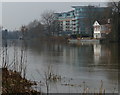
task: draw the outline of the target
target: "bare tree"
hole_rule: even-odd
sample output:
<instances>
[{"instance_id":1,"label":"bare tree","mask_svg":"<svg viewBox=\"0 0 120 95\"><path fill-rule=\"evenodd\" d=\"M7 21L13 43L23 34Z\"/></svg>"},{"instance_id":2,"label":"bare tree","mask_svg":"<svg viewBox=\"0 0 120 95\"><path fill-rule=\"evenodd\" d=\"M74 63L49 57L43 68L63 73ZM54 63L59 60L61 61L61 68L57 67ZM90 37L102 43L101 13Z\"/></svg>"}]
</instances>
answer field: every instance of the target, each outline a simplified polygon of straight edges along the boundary
<instances>
[{"instance_id":1,"label":"bare tree","mask_svg":"<svg viewBox=\"0 0 120 95\"><path fill-rule=\"evenodd\" d=\"M113 11L119 14L120 14L120 0L117 1L119 2L116 2L112 1L114 2L109 2L108 5L109 6L113 8Z\"/></svg>"},{"instance_id":2,"label":"bare tree","mask_svg":"<svg viewBox=\"0 0 120 95\"><path fill-rule=\"evenodd\" d=\"M112 24L111 22L112 26L112 31L108 36L108 38L112 40L113 41L120 41L120 26L119 28L120 22L120 0L118 2L114 2L113 0L113 2L109 2L108 5L108 6L112 7Z\"/></svg>"},{"instance_id":3,"label":"bare tree","mask_svg":"<svg viewBox=\"0 0 120 95\"><path fill-rule=\"evenodd\" d=\"M52 30L56 27L54 27L55 23L55 16L54 11L46 11L41 15L42 21L41 19L42 23L46 26L45 27L46 34L50 35L50 36L54 34L53 32L55 32Z\"/></svg>"},{"instance_id":4,"label":"bare tree","mask_svg":"<svg viewBox=\"0 0 120 95\"><path fill-rule=\"evenodd\" d=\"M26 26L22 26L21 29L22 38L25 39L27 36L27 30L28 30Z\"/></svg>"},{"instance_id":5,"label":"bare tree","mask_svg":"<svg viewBox=\"0 0 120 95\"><path fill-rule=\"evenodd\" d=\"M40 21L36 20L35 20L31 22L27 25L28 31L28 36L27 34L28 38L32 39L30 38L43 38L41 37L45 36L44 30L43 29L44 25L42 25Z\"/></svg>"}]
</instances>

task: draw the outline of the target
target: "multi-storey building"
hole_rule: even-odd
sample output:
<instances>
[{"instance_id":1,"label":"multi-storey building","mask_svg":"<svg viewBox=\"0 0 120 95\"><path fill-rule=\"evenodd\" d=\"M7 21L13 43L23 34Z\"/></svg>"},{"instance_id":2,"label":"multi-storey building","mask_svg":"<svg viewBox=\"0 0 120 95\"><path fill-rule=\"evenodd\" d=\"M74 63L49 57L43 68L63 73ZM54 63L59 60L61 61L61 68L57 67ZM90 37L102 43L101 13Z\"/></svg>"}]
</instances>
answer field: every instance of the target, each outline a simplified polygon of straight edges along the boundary
<instances>
[{"instance_id":1,"label":"multi-storey building","mask_svg":"<svg viewBox=\"0 0 120 95\"><path fill-rule=\"evenodd\" d=\"M72 6L73 10L71 11L59 13L56 13L57 18L60 23L60 34L64 35L65 34L69 35L72 34L79 34L83 36L86 35L92 36L93 32L92 33L93 29L93 26L92 26L95 20L99 19L105 16L102 15L106 12L105 11L109 13L110 13L111 10L112 12L111 8L107 7L103 7L87 6Z\"/></svg>"}]
</instances>

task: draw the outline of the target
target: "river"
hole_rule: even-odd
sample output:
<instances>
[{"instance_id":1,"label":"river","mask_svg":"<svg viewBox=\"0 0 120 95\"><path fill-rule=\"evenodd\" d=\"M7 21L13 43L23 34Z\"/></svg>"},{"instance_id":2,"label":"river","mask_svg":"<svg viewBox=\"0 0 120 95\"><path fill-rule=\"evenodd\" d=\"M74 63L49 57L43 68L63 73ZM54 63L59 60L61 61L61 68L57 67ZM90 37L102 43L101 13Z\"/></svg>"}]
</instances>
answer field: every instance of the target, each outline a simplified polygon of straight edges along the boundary
<instances>
[{"instance_id":1,"label":"river","mask_svg":"<svg viewBox=\"0 0 120 95\"><path fill-rule=\"evenodd\" d=\"M19 53L22 47L28 47L25 49L25 55L27 67L27 78L31 80L44 82L44 79L43 79L45 71L48 69L48 66L51 66L52 70L53 73L57 75L61 76L61 80L57 82L51 82L49 92L52 93L79 93L83 92L84 87L85 88L89 89L89 93L98 92L101 86L104 90L105 88L105 92L108 93L118 92L118 44L113 43L103 44L99 44L81 43L77 44L63 43L42 42L36 41L29 41L28 43L24 44L23 45L21 41L15 41L11 40L13 41L8 41L8 58L9 64L13 61L15 52L16 50L18 54L18 60L20 57ZM41 89L43 93L44 92L46 91L46 87L42 86L38 86L37 88ZM67 84L71 84L71 87L70 85L68 86Z\"/></svg>"}]
</instances>

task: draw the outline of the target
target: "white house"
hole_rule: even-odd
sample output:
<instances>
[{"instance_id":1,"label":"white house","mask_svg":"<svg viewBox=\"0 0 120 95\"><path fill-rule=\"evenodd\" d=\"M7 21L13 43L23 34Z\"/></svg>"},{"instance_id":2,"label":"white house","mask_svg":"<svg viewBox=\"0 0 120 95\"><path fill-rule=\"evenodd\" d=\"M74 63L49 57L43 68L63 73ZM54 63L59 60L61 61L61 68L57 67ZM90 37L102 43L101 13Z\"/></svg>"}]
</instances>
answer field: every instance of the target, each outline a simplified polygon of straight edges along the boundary
<instances>
[{"instance_id":1,"label":"white house","mask_svg":"<svg viewBox=\"0 0 120 95\"><path fill-rule=\"evenodd\" d=\"M111 30L110 19L107 20L95 21L93 25L94 29L94 33L93 31L94 35L93 33L94 37L95 38L105 38L105 36L111 32Z\"/></svg>"}]
</instances>

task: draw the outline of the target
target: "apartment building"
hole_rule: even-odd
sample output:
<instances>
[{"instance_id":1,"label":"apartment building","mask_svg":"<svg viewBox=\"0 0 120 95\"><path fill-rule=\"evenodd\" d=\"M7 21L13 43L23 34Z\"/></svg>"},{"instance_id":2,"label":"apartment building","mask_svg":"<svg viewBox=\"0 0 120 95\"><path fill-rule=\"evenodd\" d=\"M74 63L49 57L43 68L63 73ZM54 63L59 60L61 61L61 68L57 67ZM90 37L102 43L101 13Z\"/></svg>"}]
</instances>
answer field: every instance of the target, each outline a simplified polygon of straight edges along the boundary
<instances>
[{"instance_id":1,"label":"apartment building","mask_svg":"<svg viewBox=\"0 0 120 95\"><path fill-rule=\"evenodd\" d=\"M68 35L75 34L79 34L83 36L87 35L92 36L93 32L92 33L93 29L93 25L94 21L103 17L103 13L112 11L111 8L107 7L103 7L87 6L72 6L72 10L67 12L57 13L56 14L57 18L60 23L60 29L59 33L62 35Z\"/></svg>"}]
</instances>

